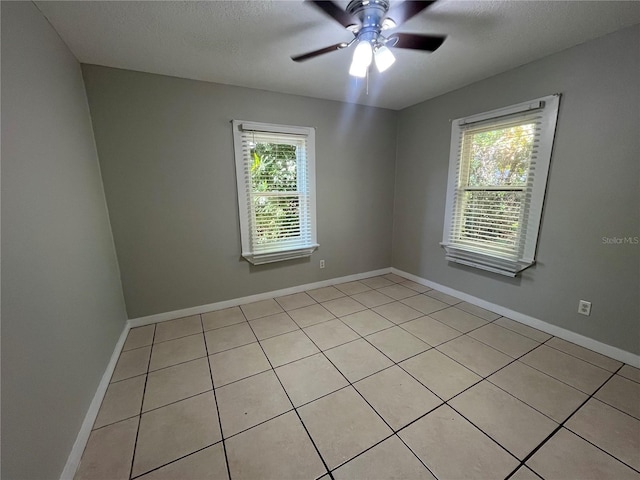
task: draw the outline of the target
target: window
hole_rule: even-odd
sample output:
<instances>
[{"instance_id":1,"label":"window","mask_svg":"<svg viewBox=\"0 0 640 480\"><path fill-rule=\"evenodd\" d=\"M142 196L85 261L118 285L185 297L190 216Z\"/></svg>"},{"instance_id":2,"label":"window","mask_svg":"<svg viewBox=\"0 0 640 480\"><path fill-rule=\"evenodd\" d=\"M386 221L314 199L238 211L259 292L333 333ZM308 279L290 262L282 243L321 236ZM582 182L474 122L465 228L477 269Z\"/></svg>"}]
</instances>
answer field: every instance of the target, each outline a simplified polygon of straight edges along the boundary
<instances>
[{"instance_id":1,"label":"window","mask_svg":"<svg viewBox=\"0 0 640 480\"><path fill-rule=\"evenodd\" d=\"M510 276L514 276L535 263L535 255L559 104L559 95L553 95L525 103L453 121L447 198L443 242L447 260Z\"/></svg>"},{"instance_id":2,"label":"window","mask_svg":"<svg viewBox=\"0 0 640 480\"><path fill-rule=\"evenodd\" d=\"M316 238L315 199L315 130L311 128L233 121L234 143L242 249L242 256L255 265L309 256L318 246Z\"/></svg>"}]
</instances>

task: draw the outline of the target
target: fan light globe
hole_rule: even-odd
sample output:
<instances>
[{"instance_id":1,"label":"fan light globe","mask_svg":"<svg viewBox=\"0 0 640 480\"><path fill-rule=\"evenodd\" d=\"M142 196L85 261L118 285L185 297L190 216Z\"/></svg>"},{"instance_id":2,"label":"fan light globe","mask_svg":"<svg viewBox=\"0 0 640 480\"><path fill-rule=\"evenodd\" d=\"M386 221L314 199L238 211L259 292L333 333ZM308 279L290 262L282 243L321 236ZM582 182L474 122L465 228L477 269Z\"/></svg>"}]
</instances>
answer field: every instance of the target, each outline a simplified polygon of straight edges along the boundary
<instances>
[{"instance_id":1,"label":"fan light globe","mask_svg":"<svg viewBox=\"0 0 640 480\"><path fill-rule=\"evenodd\" d=\"M353 58L352 65L356 65L367 68L371 64L373 55L372 47L369 41L361 40L355 48Z\"/></svg>"},{"instance_id":2,"label":"fan light globe","mask_svg":"<svg viewBox=\"0 0 640 480\"><path fill-rule=\"evenodd\" d=\"M395 62L395 58L393 54L389 48L385 46L382 46L376 50L375 55L375 63L378 70L381 73L385 71Z\"/></svg>"},{"instance_id":3,"label":"fan light globe","mask_svg":"<svg viewBox=\"0 0 640 480\"><path fill-rule=\"evenodd\" d=\"M359 65L354 61L351 65L349 71L349 75L356 77L362 78L366 77L367 70L368 66Z\"/></svg>"}]
</instances>

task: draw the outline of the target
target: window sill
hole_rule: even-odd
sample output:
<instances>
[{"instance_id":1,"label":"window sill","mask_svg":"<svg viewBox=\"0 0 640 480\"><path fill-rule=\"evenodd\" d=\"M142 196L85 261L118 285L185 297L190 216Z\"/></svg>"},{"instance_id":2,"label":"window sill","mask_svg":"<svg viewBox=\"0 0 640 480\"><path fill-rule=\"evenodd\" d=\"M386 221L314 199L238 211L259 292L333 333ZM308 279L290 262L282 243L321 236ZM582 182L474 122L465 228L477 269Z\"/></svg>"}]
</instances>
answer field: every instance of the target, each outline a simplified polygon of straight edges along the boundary
<instances>
[{"instance_id":1,"label":"window sill","mask_svg":"<svg viewBox=\"0 0 640 480\"><path fill-rule=\"evenodd\" d=\"M440 243L446 252L446 260L484 270L511 277L515 277L523 271L533 265L535 261L529 262L517 261L499 257L449 244Z\"/></svg>"},{"instance_id":2,"label":"window sill","mask_svg":"<svg viewBox=\"0 0 640 480\"><path fill-rule=\"evenodd\" d=\"M253 265L259 265L307 257L311 255L320 245L315 244L304 247L286 250L282 250L260 253L242 253L242 256Z\"/></svg>"}]
</instances>

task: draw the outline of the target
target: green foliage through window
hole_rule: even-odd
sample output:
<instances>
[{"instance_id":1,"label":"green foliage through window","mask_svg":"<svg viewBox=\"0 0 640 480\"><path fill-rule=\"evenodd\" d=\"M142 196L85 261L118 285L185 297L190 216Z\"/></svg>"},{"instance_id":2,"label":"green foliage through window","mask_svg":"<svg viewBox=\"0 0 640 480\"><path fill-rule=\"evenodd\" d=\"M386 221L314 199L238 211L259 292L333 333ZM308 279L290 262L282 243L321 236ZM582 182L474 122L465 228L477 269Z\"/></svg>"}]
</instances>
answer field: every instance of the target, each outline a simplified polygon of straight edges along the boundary
<instances>
[{"instance_id":1,"label":"green foliage through window","mask_svg":"<svg viewBox=\"0 0 640 480\"><path fill-rule=\"evenodd\" d=\"M515 254L527 181L534 142L535 123L519 124L484 130L469 131L465 134L463 158L466 162L460 187L463 191L461 206L463 214L459 232L459 241L473 244L477 246L486 245L492 250Z\"/></svg>"},{"instance_id":2,"label":"green foliage through window","mask_svg":"<svg viewBox=\"0 0 640 480\"><path fill-rule=\"evenodd\" d=\"M472 134L468 186L522 186L526 184L534 137L534 124L527 124L480 132Z\"/></svg>"},{"instance_id":3,"label":"green foliage through window","mask_svg":"<svg viewBox=\"0 0 640 480\"><path fill-rule=\"evenodd\" d=\"M300 198L298 192L298 170L297 147L294 145L278 143L257 143L251 147L251 156L252 160L251 173L252 200L254 204L256 242L262 244L300 236Z\"/></svg>"}]
</instances>

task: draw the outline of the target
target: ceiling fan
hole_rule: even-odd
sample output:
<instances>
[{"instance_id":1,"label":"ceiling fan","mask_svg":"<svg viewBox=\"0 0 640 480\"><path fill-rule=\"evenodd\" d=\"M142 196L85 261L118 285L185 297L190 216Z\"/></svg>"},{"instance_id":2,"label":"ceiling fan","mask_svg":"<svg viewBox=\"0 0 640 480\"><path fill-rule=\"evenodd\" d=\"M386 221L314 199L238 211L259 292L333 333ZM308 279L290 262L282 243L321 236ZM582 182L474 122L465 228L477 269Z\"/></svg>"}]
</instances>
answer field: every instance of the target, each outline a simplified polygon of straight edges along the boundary
<instances>
[{"instance_id":1,"label":"ceiling fan","mask_svg":"<svg viewBox=\"0 0 640 480\"><path fill-rule=\"evenodd\" d=\"M443 42L446 36L408 33L394 33L386 37L383 32L397 27L435 3L435 1L405 1L390 8L389 0L352 0L344 11L333 1L305 0L305 2L315 7L342 25L354 35L354 39L347 43L343 42L303 54L291 57L295 62L302 62L321 55L346 48L356 44L349 74L358 77L365 77L373 60L379 72L383 72L395 62L395 58L389 47L434 52Z\"/></svg>"}]
</instances>

